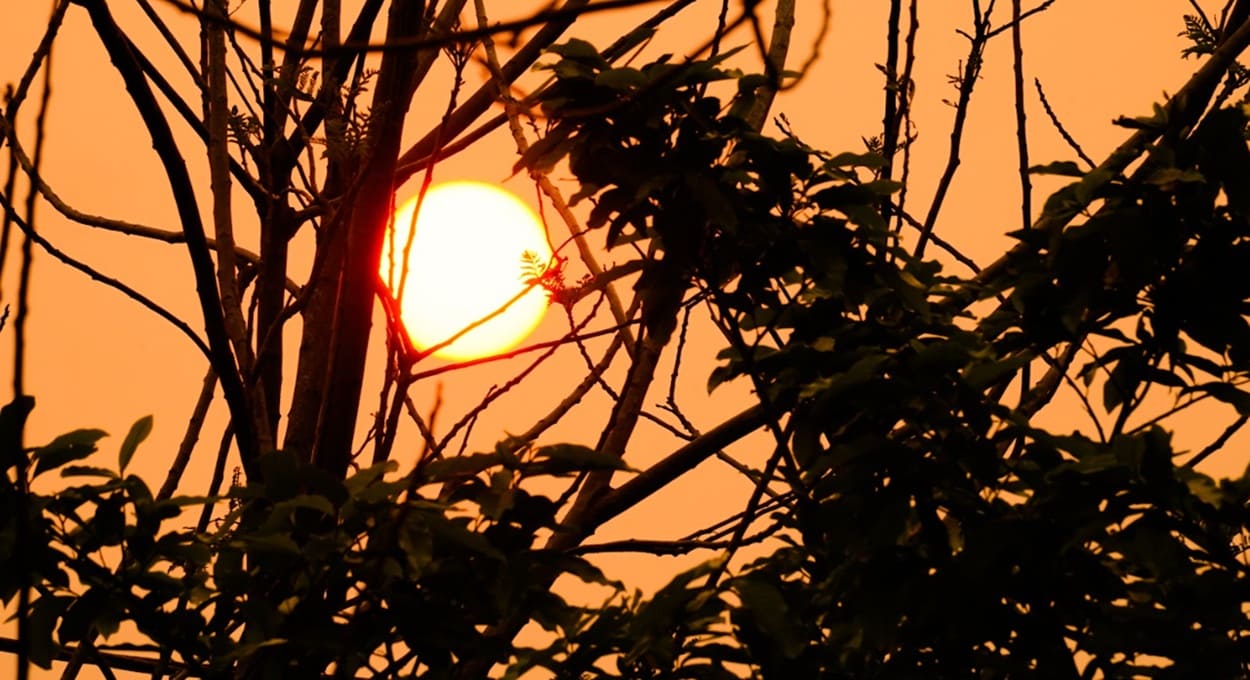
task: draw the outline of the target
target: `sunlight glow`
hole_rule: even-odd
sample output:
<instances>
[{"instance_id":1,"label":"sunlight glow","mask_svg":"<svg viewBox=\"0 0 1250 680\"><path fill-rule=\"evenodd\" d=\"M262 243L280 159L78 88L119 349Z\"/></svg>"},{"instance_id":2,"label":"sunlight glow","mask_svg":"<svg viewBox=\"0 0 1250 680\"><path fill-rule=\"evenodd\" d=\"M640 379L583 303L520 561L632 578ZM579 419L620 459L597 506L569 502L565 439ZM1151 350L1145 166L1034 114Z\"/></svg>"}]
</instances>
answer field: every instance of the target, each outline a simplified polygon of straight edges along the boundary
<instances>
[{"instance_id":1,"label":"sunlight glow","mask_svg":"<svg viewBox=\"0 0 1250 680\"><path fill-rule=\"evenodd\" d=\"M524 291L522 256L528 250L546 262L552 254L541 223L527 205L503 188L479 182L459 181L433 185L425 196L410 249L407 277L402 289L401 316L415 347L424 350L443 342L503 306ZM450 360L464 360L501 353L520 343L540 323L548 304L544 290L536 285L503 312L463 335L450 345L435 352L435 356ZM394 237L385 244L380 267L382 276L394 293L400 293L401 261L413 223L415 196L396 210ZM399 255L391 258L392 246Z\"/></svg>"}]
</instances>

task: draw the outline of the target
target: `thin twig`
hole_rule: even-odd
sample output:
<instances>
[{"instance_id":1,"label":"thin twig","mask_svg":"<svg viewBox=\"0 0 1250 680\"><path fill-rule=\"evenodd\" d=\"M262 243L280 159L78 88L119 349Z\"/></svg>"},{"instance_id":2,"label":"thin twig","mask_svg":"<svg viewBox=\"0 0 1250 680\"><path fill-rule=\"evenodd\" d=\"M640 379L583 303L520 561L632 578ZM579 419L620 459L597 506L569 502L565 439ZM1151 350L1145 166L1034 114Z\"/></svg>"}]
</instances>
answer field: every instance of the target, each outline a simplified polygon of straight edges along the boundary
<instances>
[{"instance_id":1,"label":"thin twig","mask_svg":"<svg viewBox=\"0 0 1250 680\"><path fill-rule=\"evenodd\" d=\"M207 19L201 26L205 35L202 67L206 80L202 103L208 136L205 144L210 177L211 215L214 234L220 246L215 259L220 314L227 339L233 348L239 373L246 376L252 372L254 360L249 333L243 317L241 296L235 257L228 142L230 114L227 87L227 56L225 31L219 23ZM270 430L265 401L256 390L248 399L258 453L263 454L273 449L273 434ZM205 18L227 18L226 0L205 0Z\"/></svg>"},{"instance_id":2,"label":"thin twig","mask_svg":"<svg viewBox=\"0 0 1250 680\"><path fill-rule=\"evenodd\" d=\"M213 509L215 504L214 500L218 495L224 480L224 474L227 460L230 450L230 445L233 435L233 425L227 425L221 437L210 481L205 495L209 500L205 502L196 526L196 534L203 534L207 529L211 521Z\"/></svg>"},{"instance_id":3,"label":"thin twig","mask_svg":"<svg viewBox=\"0 0 1250 680\"><path fill-rule=\"evenodd\" d=\"M1032 226L1032 187L1029 169L1029 151L1027 121L1025 104L1024 65L1024 52L1022 40L1022 27L1021 0L1012 0L1012 20L1011 24L1013 87L1018 163L1018 173L1021 191L1021 229L1027 231ZM1020 370L1020 401L1022 405L1030 397L1031 367L1027 362Z\"/></svg>"},{"instance_id":4,"label":"thin twig","mask_svg":"<svg viewBox=\"0 0 1250 680\"><path fill-rule=\"evenodd\" d=\"M222 315L221 301L215 285L214 267L191 179L168 122L129 47L129 42L115 22L104 0L79 0L87 9L97 34L126 85L132 100L139 112L165 172L187 240L188 252L197 284L197 295L211 350L210 360L219 376L235 428L242 461L250 475L257 472L258 443L249 398L242 381Z\"/></svg>"},{"instance_id":5,"label":"thin twig","mask_svg":"<svg viewBox=\"0 0 1250 680\"><path fill-rule=\"evenodd\" d=\"M961 149L964 130L972 95L981 72L984 51L989 38L991 8L984 14L974 12L973 23L973 34L969 36L961 31L969 40L969 49L959 75L950 77L958 85L958 96L954 104L955 114L951 129L947 160L933 197L914 251L914 258L922 258L956 173L961 163Z\"/></svg>"},{"instance_id":6,"label":"thin twig","mask_svg":"<svg viewBox=\"0 0 1250 680\"><path fill-rule=\"evenodd\" d=\"M535 168L530 170L530 176L552 204L566 226L584 264L593 277L601 276L603 271L584 235L585 231L572 213L558 188L550 181L545 172ZM498 89L498 96L504 106L509 128L519 155L523 157L530 147L519 119L519 106L508 90L508 82L498 58L493 39L488 36L483 39L484 51L492 79ZM604 286L610 310L623 335L624 346L632 358L635 341L626 323L627 319L620 297L610 282ZM475 0L476 17L479 27L487 27L489 23L483 0ZM547 224L544 216L543 224L546 229ZM551 232L547 228L548 238Z\"/></svg>"},{"instance_id":7,"label":"thin twig","mask_svg":"<svg viewBox=\"0 0 1250 680\"><path fill-rule=\"evenodd\" d=\"M992 38L1008 30L1012 29L1021 22L1028 18L1049 8L1056 0L1046 0L1032 9L1022 12L1018 18L1014 18L1011 22L998 27L988 32L987 37Z\"/></svg>"},{"instance_id":8,"label":"thin twig","mask_svg":"<svg viewBox=\"0 0 1250 680\"><path fill-rule=\"evenodd\" d=\"M216 374L210 366L203 380L201 390L191 414L183 437L165 480L157 493L156 500L171 499L176 490L196 445L209 408L212 402L217 382Z\"/></svg>"},{"instance_id":9,"label":"thin twig","mask_svg":"<svg viewBox=\"0 0 1250 680\"><path fill-rule=\"evenodd\" d=\"M15 214L5 195L6 223L17 223L24 235L21 245L17 301L13 330L14 338L13 361L13 398L19 400L26 396L24 383L25 363L26 321L30 311L29 300L33 259L33 243L37 237L34 227L37 190L28 185L24 219ZM31 568L24 558L18 560L18 591L17 614L18 644L17 680L28 680L30 671L31 620L30 599L33 585ZM36 134L33 165L37 173L41 165L46 132L46 123L52 89L53 50L50 43L43 61L43 78L41 95L36 115ZM19 499L17 505L19 519L18 546L26 539L26 527L29 510L30 491L25 463L27 459L24 450L20 455L23 463L17 469ZM21 451L21 432L19 428L18 447ZM53 7L53 17L60 8Z\"/></svg>"},{"instance_id":10,"label":"thin twig","mask_svg":"<svg viewBox=\"0 0 1250 680\"><path fill-rule=\"evenodd\" d=\"M443 47L457 43L473 42L492 35L504 33L515 33L534 26L544 26L557 22L570 22L585 15L655 3L662 0L601 0L592 4L585 2L569 2L560 8L542 10L524 18L502 22L486 27L445 32L433 37L427 36L393 39L378 43L346 41L335 47L319 48L305 44L294 45L290 37L279 34L264 35L259 30L228 18L215 20L226 25L234 32L257 41L267 39L282 43L281 48L289 55L297 55L304 58L349 53L379 53L404 52ZM163 0L183 12L200 17L204 16L204 11L188 0Z\"/></svg>"},{"instance_id":11,"label":"thin twig","mask_svg":"<svg viewBox=\"0 0 1250 680\"><path fill-rule=\"evenodd\" d=\"M912 147L917 137L912 119L912 104L916 87L913 75L916 53L915 43L919 28L918 11L918 0L911 0L909 7L909 26L904 42L905 48L904 65L899 85L904 89L900 92L899 115L901 119L902 149L902 166L898 181L900 185L897 201L897 206L901 217L905 212L910 183L911 157ZM931 236L935 243L942 247L936 236ZM901 223L895 228L895 233L901 232ZM892 168L893 158L888 159Z\"/></svg>"},{"instance_id":12,"label":"thin twig","mask_svg":"<svg viewBox=\"0 0 1250 680\"><path fill-rule=\"evenodd\" d=\"M1224 448L1231 437L1237 433L1250 419L1250 414L1242 414L1221 433L1218 438L1183 464L1183 467L1192 469L1214 453Z\"/></svg>"},{"instance_id":13,"label":"thin twig","mask_svg":"<svg viewBox=\"0 0 1250 680\"><path fill-rule=\"evenodd\" d=\"M553 345L516 375L511 378L500 388L494 389L456 423L449 430L439 441L430 456L438 456L454 438L457 433L468 425L492 403L512 389L541 365L559 349L559 345ZM566 337L577 337L588 323L595 318L598 308L598 303L602 301L602 296L581 322L570 330ZM419 472L413 476L420 477Z\"/></svg>"},{"instance_id":14,"label":"thin twig","mask_svg":"<svg viewBox=\"0 0 1250 680\"><path fill-rule=\"evenodd\" d=\"M131 236L160 241L169 244L186 244L187 234L141 224L98 216L80 211L67 203L34 169L33 162L26 154L16 135L11 120L0 113L0 136L5 137L18 163L32 184L49 204L67 219L82 225ZM235 254L239 259L253 265L260 265L260 256L248 249L236 247ZM292 293L298 293L301 288L289 279L286 286ZM206 237L206 243L211 250L218 250L217 240Z\"/></svg>"},{"instance_id":15,"label":"thin twig","mask_svg":"<svg viewBox=\"0 0 1250 680\"><path fill-rule=\"evenodd\" d=\"M544 26L500 68L509 83L527 71L540 56L545 48L556 40L571 24L572 18ZM694 3L694 0L673 0L669 5L628 32L603 51L604 58L611 62L622 57L634 48L648 40L658 26ZM493 81L485 83L466 100L453 116L448 127L449 136L454 137L461 134L497 101L498 86ZM401 184L432 160L433 135L432 131L408 148L398 159L395 184ZM473 142L507 122L507 114L499 114L467 135L443 148L442 159L471 146ZM522 104L530 105L547 84L530 95ZM585 0L570 0L563 7L572 8L584 4Z\"/></svg>"},{"instance_id":16,"label":"thin twig","mask_svg":"<svg viewBox=\"0 0 1250 680\"><path fill-rule=\"evenodd\" d=\"M1053 125L1070 148L1074 150L1083 161L1091 168L1096 167L1097 164L1088 156L1079 144L1070 134L1063 125L1050 104L1041 84L1040 79L1035 78L1034 83L1043 107L1048 117Z\"/></svg>"},{"instance_id":17,"label":"thin twig","mask_svg":"<svg viewBox=\"0 0 1250 680\"><path fill-rule=\"evenodd\" d=\"M94 280L119 291L167 321L187 336L206 357L212 357L209 347L187 323L154 301L121 281L108 276L62 252L41 236L30 229L28 224L18 215L6 196L0 193L0 206L14 221L23 232L30 234L33 241L51 255L65 264L85 274Z\"/></svg>"},{"instance_id":18,"label":"thin twig","mask_svg":"<svg viewBox=\"0 0 1250 680\"><path fill-rule=\"evenodd\" d=\"M900 100L904 97L903 85L900 81L898 73L899 45L902 0L890 0L889 10L886 27L886 59L883 70L886 80L882 124L881 152L884 162L880 170L880 177L887 180L892 178L892 162L897 149L900 123L899 117Z\"/></svg>"}]
</instances>

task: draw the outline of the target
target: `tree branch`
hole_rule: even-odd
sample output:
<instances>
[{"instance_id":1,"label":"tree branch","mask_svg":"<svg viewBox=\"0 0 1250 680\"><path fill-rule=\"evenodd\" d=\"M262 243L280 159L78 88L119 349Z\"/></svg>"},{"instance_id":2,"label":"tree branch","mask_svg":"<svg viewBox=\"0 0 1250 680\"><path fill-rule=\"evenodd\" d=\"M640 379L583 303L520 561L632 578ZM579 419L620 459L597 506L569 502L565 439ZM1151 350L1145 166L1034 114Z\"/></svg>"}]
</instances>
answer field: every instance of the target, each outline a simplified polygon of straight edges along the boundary
<instances>
[{"instance_id":1,"label":"tree branch","mask_svg":"<svg viewBox=\"0 0 1250 680\"><path fill-rule=\"evenodd\" d=\"M255 463L259 450L250 406L230 344L222 314L221 300L217 294L213 264L190 177L167 121L122 33L114 21L106 3L102 0L74 0L87 9L97 34L122 78L143 120L166 174L187 240L187 244L197 285L198 297L208 337L210 360L219 376L235 428L240 454L249 476L259 473Z\"/></svg>"}]
</instances>

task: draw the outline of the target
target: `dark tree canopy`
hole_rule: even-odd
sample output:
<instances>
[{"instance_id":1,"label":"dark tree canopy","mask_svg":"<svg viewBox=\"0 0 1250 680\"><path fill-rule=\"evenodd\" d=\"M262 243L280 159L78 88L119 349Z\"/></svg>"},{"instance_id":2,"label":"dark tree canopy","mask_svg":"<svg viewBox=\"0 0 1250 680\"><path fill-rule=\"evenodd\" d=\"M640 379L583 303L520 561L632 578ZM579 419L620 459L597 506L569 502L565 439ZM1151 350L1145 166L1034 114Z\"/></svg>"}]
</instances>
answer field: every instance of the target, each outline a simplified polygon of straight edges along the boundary
<instances>
[{"instance_id":1,"label":"dark tree canopy","mask_svg":"<svg viewBox=\"0 0 1250 680\"><path fill-rule=\"evenodd\" d=\"M1068 179L1034 214L1026 197L1013 246L992 263L972 263L942 237L938 220L987 43L1012 39L1017 107L1024 107L1022 29L1050 4L972 2L967 58L956 77L951 160L923 217L906 203L917 2L889 2L882 126L849 151L812 149L784 124L765 125L774 96L801 74L789 49L795 2L781 0L768 18L751 2L724 2L723 22L703 49L642 63L632 52L692 1L675 1L609 46L564 36L581 12L642 3L569 1L528 21L533 30L502 64L493 41L517 26L490 27L484 2L365 1L350 19L335 0L301 2L285 37L275 40L270 4L166 3L199 16L202 44L164 46L185 53L199 91L178 93L115 21L105 0L58 2L45 40L0 118L11 178L0 198L25 273L33 246L91 272L40 235L31 217L37 200L96 227L187 244L202 320L168 319L194 337L208 365L205 394L162 486L129 472L153 421L138 420L107 465L96 454L105 432L84 428L35 446L22 433L35 401L21 389L23 297L6 332L19 334L14 400L0 411L0 601L17 610L18 636L0 642L22 669L62 661L70 678L85 664L161 678L522 678L1229 678L1250 675L1249 479L1215 480L1195 470L1250 420L1250 217L1249 72L1236 60L1250 43L1250 1L1184 17L1195 74L1148 117L1118 120L1125 140L1108 158L1030 162L1022 108L1018 108L1020 184L1042 174ZM457 453L405 399L427 372L397 321L395 299L376 274L396 188L500 125L510 127L525 172L569 226L585 277L565 276L565 260L529 263L528 276L569 316L569 335L536 351L535 365L559 349L583 353L588 374L527 432L502 434L492 450ZM150 134L182 222L175 233L73 214L40 179L39 136L30 151L13 124L49 103L26 101L68 11L88 16ZM751 486L729 518L681 540L593 541L596 530L755 431L769 435L763 451L736 464ZM667 411L687 441L641 470L629 455L638 424L666 385L661 359L684 352L690 316L708 318L723 338L708 390L734 380L750 385L752 402L699 433L668 393ZM440 123L412 146L402 144L404 125L433 61L485 62L493 79L466 97L453 92ZM705 557L650 596L605 576L594 559L606 551ZM1213 401L1231 406L1238 418L1197 453L1173 448L1173 415ZM542 435L591 389L613 395L597 440L555 444ZM384 342L387 360L374 424L363 442L356 419L367 388L365 352ZM1035 417L1063 389L1080 396L1093 426L1046 430ZM217 453L195 446L217 383L232 418ZM192 186L172 127L193 129L212 179L211 192ZM204 496L181 493L179 479L191 454L218 457L216 481ZM396 431L410 419L425 447L412 466L395 462ZM231 200L254 206L259 244L236 243ZM298 235L316 246L309 279L293 283L288 257ZM576 602L560 584L577 580L612 593L605 601ZM587 323L611 318L606 354L590 356ZM508 87L536 62L551 81L524 95ZM567 202L547 174L559 167L576 178ZM720 39L742 26L759 44L735 49ZM1163 393L1176 407L1154 418L1144 404ZM104 281L163 315L167 312L120 281ZM369 337L375 308L387 315L383 339ZM223 484L230 451L242 461L233 484ZM734 65L753 48L764 60L749 70ZM603 377L615 361L624 378L610 387ZM605 270L594 259L603 247L616 262ZM250 77L252 100L229 82Z\"/></svg>"}]
</instances>

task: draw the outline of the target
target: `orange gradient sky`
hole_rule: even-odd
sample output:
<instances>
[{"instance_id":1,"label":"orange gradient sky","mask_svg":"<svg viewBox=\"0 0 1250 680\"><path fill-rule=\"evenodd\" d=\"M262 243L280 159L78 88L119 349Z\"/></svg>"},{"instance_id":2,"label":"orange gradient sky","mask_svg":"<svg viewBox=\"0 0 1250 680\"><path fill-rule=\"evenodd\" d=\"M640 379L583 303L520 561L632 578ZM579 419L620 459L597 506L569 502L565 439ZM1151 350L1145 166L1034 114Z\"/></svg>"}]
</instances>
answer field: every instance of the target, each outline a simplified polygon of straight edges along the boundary
<instances>
[{"instance_id":1,"label":"orange gradient sky","mask_svg":"<svg viewBox=\"0 0 1250 680\"><path fill-rule=\"evenodd\" d=\"M156 486L162 481L204 377L204 358L180 333L130 300L37 253L28 330L27 391L38 399L26 437L33 444L75 427L99 427L114 434L103 446L109 465L129 424L143 415L155 413L156 427L133 463ZM1112 118L1149 114L1151 104L1182 85L1199 62L1182 60L1182 14L1193 11L1187 0L1061 0L1024 24L1026 82L1039 77L1064 126L1098 160L1128 135ZM56 54L43 175L62 199L81 211L169 229L178 221L149 141L81 7L70 7ZM885 60L886 1L833 1L833 21L823 42L815 43L821 3L801 1L790 65L801 63L817 47L821 55L799 86L779 96L772 113L785 114L797 135L810 145L831 151L862 150L861 138L880 133L883 78L875 65ZM1011 244L1003 234L1020 227L1009 32L993 40L972 103L960 169L938 226L939 233L979 262L989 262ZM970 25L968 2L921 2L914 109L919 136L914 149L908 202L914 212L927 208L947 155L954 89L947 79L966 55L966 40L955 32ZM47 204L39 206L37 225L47 238L73 255L127 282L201 328L185 247L91 230L63 219ZM746 482L715 460L600 531L598 538L675 538L723 516ZM467 450L486 448L508 431L521 431L552 407L587 371L581 356L571 347L560 352L477 420ZM724 343L705 320L693 326L677 396L696 426L706 430L750 403L746 386L736 382L707 395L706 380ZM411 391L419 408L427 410L441 380L443 403L436 429L441 432L533 359L528 357L461 370L418 382ZM534 206L536 190L525 174L510 176L516 150L505 128L435 168L435 180L469 179L502 184ZM9 0L0 16L0 81L16 82L46 24L48 1ZM704 1L666 26L646 54L683 53L709 37L721 3ZM611 406L605 395L594 393L543 439L593 444ZM1075 158L1047 119L1030 84L1027 105L1032 163ZM415 142L443 113L450 76L446 69L435 72L418 93L406 135ZM660 5L588 17L569 33L603 46ZM226 410L217 403L180 492L203 494ZM181 75L133 1L112 0L109 6L154 61ZM676 560L619 558L606 562L610 575L649 589L673 571ZM644 420L630 450L630 464L641 469L677 447L679 441ZM1232 419L1230 411L1216 408L1189 417L1177 438L1179 448L1199 449ZM153 0L194 56L199 46L194 22L159 0ZM1084 419L1071 400L1060 399L1043 416L1048 424L1078 428ZM9 401L13 335L0 332L0 400ZM1246 463L1232 453L1244 439L1234 439L1228 452L1210 460L1207 472L1239 475ZM553 307L530 340L556 339L569 328L561 310ZM189 143L187 159L208 212L206 163ZM487 4L501 19L521 16L532 1L498 0ZM382 318L375 316L371 377L381 376ZM0 305L15 303L17 266L5 267ZM248 223L245 204L238 218L240 244L256 250L254 224ZM750 437L729 449L746 461L760 461ZM411 431L396 449L401 468L413 459ZM1055 182L1036 179L1033 204L1038 210ZM27 103L19 128L28 145L35 105ZM293 272L301 276L311 249L303 241ZM377 380L366 392L365 415L375 409ZM737 63L757 70L755 51L744 50ZM276 18L288 15L294 1L274 1ZM248 1L235 17L250 24L255 10ZM739 31L726 45L749 43L750 31ZM999 1L999 23L1010 16L1010 2ZM551 222L556 243L568 235L561 224ZM399 190L400 201L416 192L416 181ZM653 402L663 401L666 378L659 383ZM1214 16L1222 2L1200 2ZM471 64L468 76L482 78L485 70ZM540 82L542 74L529 74L522 87ZM765 2L760 17L772 18L772 2ZM344 17L353 16L354 2L344 2ZM609 265L617 255L601 252L600 261ZM607 342L590 342L591 356ZM287 333L294 351L299 333ZM571 252L574 279L581 271ZM607 378L619 385L622 369ZM590 328L610 325L607 315Z\"/></svg>"}]
</instances>

